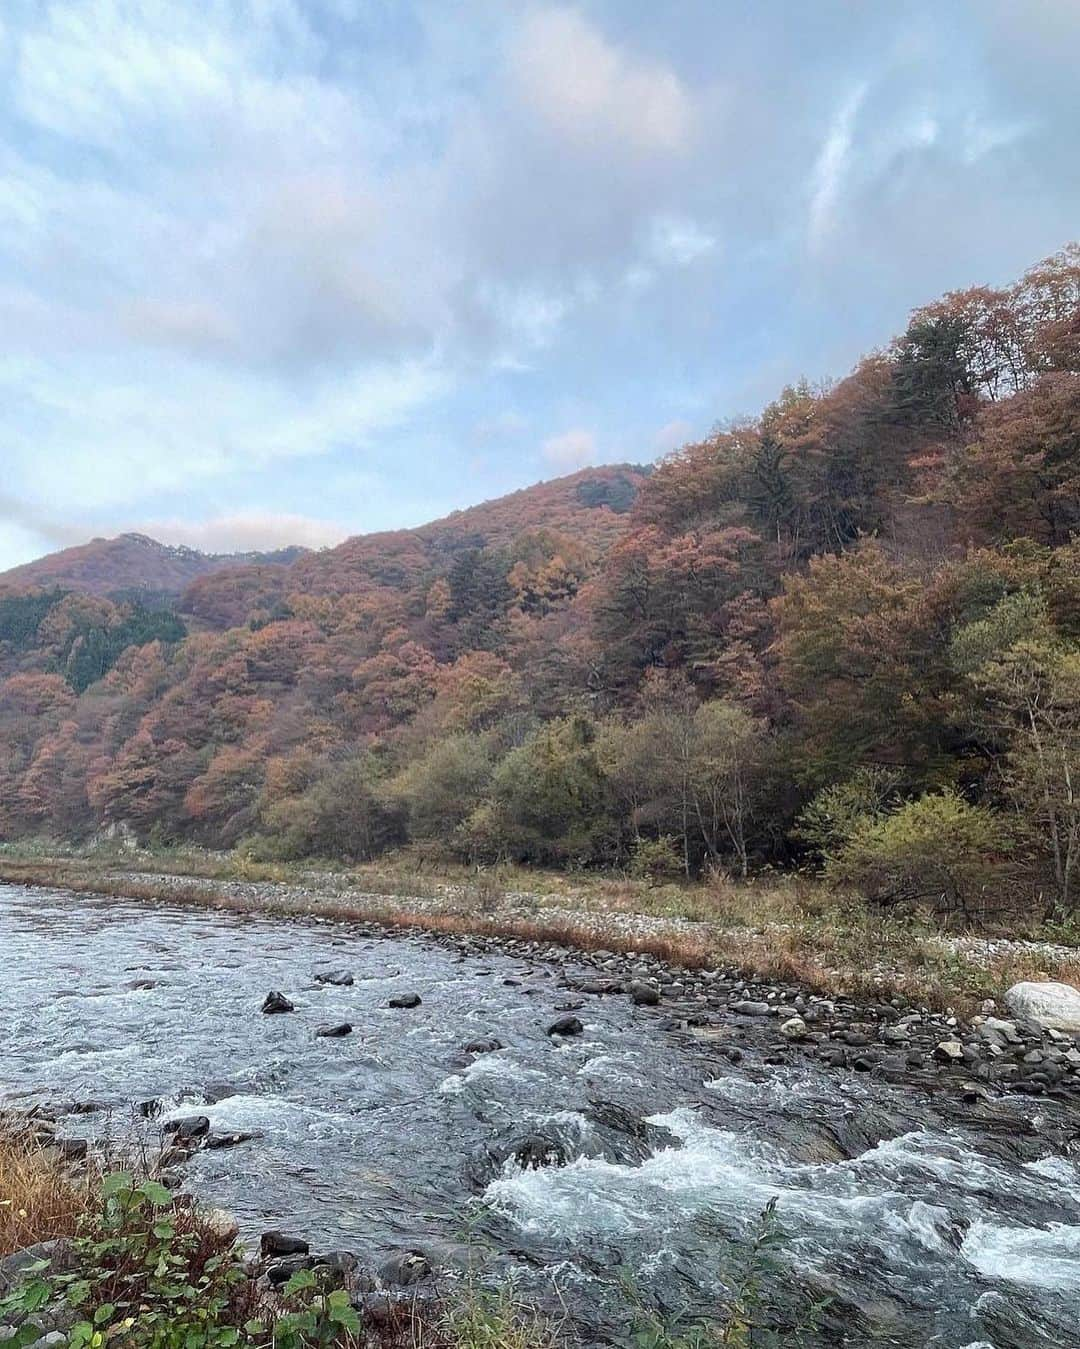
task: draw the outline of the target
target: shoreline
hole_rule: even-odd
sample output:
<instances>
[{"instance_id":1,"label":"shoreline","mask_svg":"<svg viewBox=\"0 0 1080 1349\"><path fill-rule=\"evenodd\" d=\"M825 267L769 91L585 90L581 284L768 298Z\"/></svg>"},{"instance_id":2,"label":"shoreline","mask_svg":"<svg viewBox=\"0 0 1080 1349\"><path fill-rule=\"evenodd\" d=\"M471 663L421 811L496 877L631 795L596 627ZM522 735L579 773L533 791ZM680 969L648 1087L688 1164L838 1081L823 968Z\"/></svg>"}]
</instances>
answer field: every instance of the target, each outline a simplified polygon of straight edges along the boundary
<instances>
[{"instance_id":1,"label":"shoreline","mask_svg":"<svg viewBox=\"0 0 1080 1349\"><path fill-rule=\"evenodd\" d=\"M1000 1013L990 998L975 1011L921 1002L917 989L902 993L883 976L846 991L807 983L783 963L771 970L752 959L741 960L730 934L710 923L640 914L584 912L506 900L468 912L457 898L395 897L359 889L328 873L318 888L293 882L233 880L171 873L89 868L85 862L16 862L0 858L0 882L244 914L355 925L388 937L413 934L471 955L496 953L553 964L591 968L596 977L562 977L565 987L584 999L628 995L646 1016L661 1017L664 1030L688 1036L736 1063L751 1054L768 1066L797 1064L806 1058L822 1067L867 1074L901 1086L955 1091L968 1107L1007 1091L1080 1101L1080 1057L1066 1037L1015 1025L1007 1036L985 1028Z\"/></svg>"}]
</instances>

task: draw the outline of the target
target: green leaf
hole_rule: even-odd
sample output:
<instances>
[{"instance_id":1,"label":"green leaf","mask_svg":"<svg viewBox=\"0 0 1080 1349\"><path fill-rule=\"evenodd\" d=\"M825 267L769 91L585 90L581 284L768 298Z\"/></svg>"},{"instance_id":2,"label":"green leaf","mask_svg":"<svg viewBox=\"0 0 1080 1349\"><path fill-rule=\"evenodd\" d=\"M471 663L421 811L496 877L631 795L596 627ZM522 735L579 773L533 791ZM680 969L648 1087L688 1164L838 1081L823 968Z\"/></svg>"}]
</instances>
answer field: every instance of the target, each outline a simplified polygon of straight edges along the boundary
<instances>
[{"instance_id":1,"label":"green leaf","mask_svg":"<svg viewBox=\"0 0 1080 1349\"><path fill-rule=\"evenodd\" d=\"M313 1288L316 1282L313 1272L309 1270L299 1270L290 1277L284 1288L284 1295L289 1296Z\"/></svg>"},{"instance_id":2,"label":"green leaf","mask_svg":"<svg viewBox=\"0 0 1080 1349\"><path fill-rule=\"evenodd\" d=\"M115 1172L105 1177L102 1182L101 1191L103 1197L108 1198L118 1195L122 1192L131 1190L132 1184L132 1177L130 1172Z\"/></svg>"},{"instance_id":3,"label":"green leaf","mask_svg":"<svg viewBox=\"0 0 1080 1349\"><path fill-rule=\"evenodd\" d=\"M93 1322L95 1326L100 1326L108 1322L115 1312L115 1304L109 1303L104 1303L95 1310L93 1317Z\"/></svg>"},{"instance_id":4,"label":"green leaf","mask_svg":"<svg viewBox=\"0 0 1080 1349\"><path fill-rule=\"evenodd\" d=\"M140 1191L153 1206L159 1208L171 1206L173 1202L173 1195L166 1187L153 1180L146 1180L140 1188Z\"/></svg>"}]
</instances>

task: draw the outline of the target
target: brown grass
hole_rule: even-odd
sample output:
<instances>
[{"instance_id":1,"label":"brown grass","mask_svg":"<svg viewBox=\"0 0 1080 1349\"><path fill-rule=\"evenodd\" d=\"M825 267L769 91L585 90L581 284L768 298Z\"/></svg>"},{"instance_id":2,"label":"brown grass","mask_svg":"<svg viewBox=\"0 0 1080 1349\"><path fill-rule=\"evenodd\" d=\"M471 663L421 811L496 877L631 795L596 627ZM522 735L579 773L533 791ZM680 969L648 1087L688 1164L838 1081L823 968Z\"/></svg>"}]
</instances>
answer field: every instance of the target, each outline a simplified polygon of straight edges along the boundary
<instances>
[{"instance_id":1,"label":"brown grass","mask_svg":"<svg viewBox=\"0 0 1080 1349\"><path fill-rule=\"evenodd\" d=\"M968 1016L1020 978L1053 978L1080 985L1080 956L1007 951L982 960L942 943L940 930L927 920L890 918L805 876L774 877L747 884L716 876L692 887L648 885L618 877L553 877L551 894L516 887L549 883L548 875L509 870L466 880L461 868L454 885L424 886L442 907L414 908L392 902L395 896L419 898L404 863L376 875L372 867L325 873L257 865L270 889L253 896L229 888L230 881L255 879L227 858L205 859L203 870L221 873L186 877L176 870L151 879L76 857L30 862L0 856L0 879L232 911L379 923L387 927L437 934L521 939L587 951L600 949L653 955L672 967L729 969L749 978L797 985L812 993L872 1002L899 996L934 1009ZM604 920L633 914L689 920L698 926L645 933L628 931ZM348 893L344 886L364 887L364 893ZM521 895L529 900L523 915Z\"/></svg>"},{"instance_id":2,"label":"brown grass","mask_svg":"<svg viewBox=\"0 0 1080 1349\"><path fill-rule=\"evenodd\" d=\"M9 1129L0 1134L0 1257L39 1242L73 1235L80 1219L96 1202L93 1185L88 1172L76 1173L55 1158L54 1154L38 1145L28 1132Z\"/></svg>"}]
</instances>

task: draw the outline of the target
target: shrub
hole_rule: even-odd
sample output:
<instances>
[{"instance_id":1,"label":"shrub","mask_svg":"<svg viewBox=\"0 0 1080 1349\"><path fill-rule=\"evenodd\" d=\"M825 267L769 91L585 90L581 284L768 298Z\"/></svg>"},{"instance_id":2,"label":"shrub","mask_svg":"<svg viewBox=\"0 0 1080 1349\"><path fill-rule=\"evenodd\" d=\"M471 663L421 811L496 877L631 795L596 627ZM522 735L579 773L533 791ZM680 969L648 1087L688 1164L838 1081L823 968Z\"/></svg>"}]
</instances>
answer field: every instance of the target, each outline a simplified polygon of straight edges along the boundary
<instances>
[{"instance_id":1,"label":"shrub","mask_svg":"<svg viewBox=\"0 0 1080 1349\"><path fill-rule=\"evenodd\" d=\"M632 846L629 867L630 874L654 884L680 877L683 871L683 860L676 838L666 834L654 839L639 838Z\"/></svg>"},{"instance_id":2,"label":"shrub","mask_svg":"<svg viewBox=\"0 0 1080 1349\"><path fill-rule=\"evenodd\" d=\"M902 776L897 770L871 765L860 767L845 781L826 787L817 792L798 817L792 836L813 850L823 862L847 844L856 829L868 819L880 818L895 797Z\"/></svg>"},{"instance_id":3,"label":"shrub","mask_svg":"<svg viewBox=\"0 0 1080 1349\"><path fill-rule=\"evenodd\" d=\"M971 916L984 904L990 892L1005 879L1001 856L1005 839L1005 822L985 808L969 804L953 790L924 796L883 817L865 816L854 825L845 844L828 861L827 876L838 883L855 885L872 901L883 906L926 903L946 912Z\"/></svg>"}]
</instances>

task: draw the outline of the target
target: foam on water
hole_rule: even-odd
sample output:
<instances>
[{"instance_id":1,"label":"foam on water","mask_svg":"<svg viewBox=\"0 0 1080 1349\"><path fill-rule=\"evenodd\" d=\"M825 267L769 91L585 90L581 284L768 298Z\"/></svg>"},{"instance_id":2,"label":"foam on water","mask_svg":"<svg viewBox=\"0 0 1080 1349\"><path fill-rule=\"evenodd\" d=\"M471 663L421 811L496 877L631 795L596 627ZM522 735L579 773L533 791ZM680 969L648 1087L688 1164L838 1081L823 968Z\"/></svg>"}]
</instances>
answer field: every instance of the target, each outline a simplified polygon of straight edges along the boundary
<instances>
[{"instance_id":1,"label":"foam on water","mask_svg":"<svg viewBox=\"0 0 1080 1349\"><path fill-rule=\"evenodd\" d=\"M972 1224L962 1243L961 1255L983 1275L1006 1282L1076 1293L1080 1291L1080 1227L1054 1223L1043 1229L1001 1226L979 1220Z\"/></svg>"}]
</instances>

